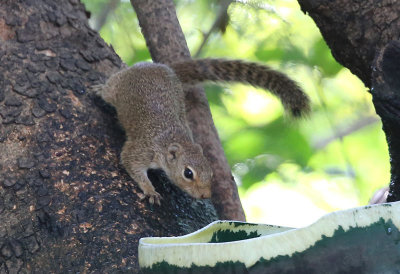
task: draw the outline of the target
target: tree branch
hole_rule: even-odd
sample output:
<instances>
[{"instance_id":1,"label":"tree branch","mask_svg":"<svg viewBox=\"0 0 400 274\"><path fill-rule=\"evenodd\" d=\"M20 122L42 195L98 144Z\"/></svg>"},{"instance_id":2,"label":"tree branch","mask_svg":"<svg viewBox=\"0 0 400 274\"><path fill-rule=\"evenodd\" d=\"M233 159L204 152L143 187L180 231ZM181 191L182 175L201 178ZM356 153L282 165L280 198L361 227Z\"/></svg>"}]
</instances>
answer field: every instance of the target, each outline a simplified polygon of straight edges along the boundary
<instances>
[{"instance_id":1,"label":"tree branch","mask_svg":"<svg viewBox=\"0 0 400 274\"><path fill-rule=\"evenodd\" d=\"M43 273L85 272L92 273L138 272L138 240L149 235L165 236L186 234L205 226L216 219L216 212L209 201L194 201L185 197L164 180L156 180L165 194L162 207L151 207L146 200L140 200L141 191L119 164L119 157L124 139L122 130L117 126L115 112L90 91L92 86L103 81L108 77L122 68L122 62L115 53L88 24L86 11L80 1L44 0L27 1L23 0L0 1L0 228L0 273L30 273L36 269Z\"/></svg>"},{"instance_id":2,"label":"tree branch","mask_svg":"<svg viewBox=\"0 0 400 274\"><path fill-rule=\"evenodd\" d=\"M115 9L120 1L121 0L110 0L110 1L103 5L102 9L99 14L99 15L96 19L94 25L94 30L99 31L106 22L107 18L111 11L115 10Z\"/></svg>"},{"instance_id":3,"label":"tree branch","mask_svg":"<svg viewBox=\"0 0 400 274\"><path fill-rule=\"evenodd\" d=\"M197 87L185 88L185 101L187 116L195 141L203 147L204 153L211 163L214 172L212 201L218 213L220 219L245 220L244 213L239 198L236 185L227 162L217 133L212 118L205 93L203 88ZM172 0L155 0L151 1L143 0L130 0L137 14L141 28L151 55L154 62L170 64L179 60L191 59L184 35L177 19L174 5Z\"/></svg>"},{"instance_id":4,"label":"tree branch","mask_svg":"<svg viewBox=\"0 0 400 274\"><path fill-rule=\"evenodd\" d=\"M387 199L390 202L396 201L400 200L400 86L399 82L400 76L399 64L400 56L400 41L394 41L389 43L378 55L374 64L375 68L373 75L373 87L372 91L374 104L377 112L380 115L388 144L391 166L391 180L389 192Z\"/></svg>"},{"instance_id":5,"label":"tree branch","mask_svg":"<svg viewBox=\"0 0 400 274\"><path fill-rule=\"evenodd\" d=\"M358 2L343 0L298 0L302 10L313 18L325 40L329 46L335 59L344 66L348 68L363 81L367 87L371 87L371 81L372 65L376 51L384 47L390 40L397 39L400 33L400 6L397 1L366 0Z\"/></svg>"},{"instance_id":6,"label":"tree branch","mask_svg":"<svg viewBox=\"0 0 400 274\"><path fill-rule=\"evenodd\" d=\"M203 48L207 42L211 34L228 19L228 16L227 11L229 7L229 5L234 1L232 0L223 0L220 6L218 14L212 26L206 34L204 35L203 40L201 44L194 55L195 58L199 57L200 54Z\"/></svg>"},{"instance_id":7,"label":"tree branch","mask_svg":"<svg viewBox=\"0 0 400 274\"><path fill-rule=\"evenodd\" d=\"M313 147L316 149L322 149L328 145L330 143L338 139L340 139L346 136L367 126L375 123L379 121L379 120L380 119L375 116L368 116L366 117L362 117L358 120L356 121L352 124L346 127L340 127L336 129L334 129L335 131L333 135L323 139L318 140L314 143Z\"/></svg>"}]
</instances>

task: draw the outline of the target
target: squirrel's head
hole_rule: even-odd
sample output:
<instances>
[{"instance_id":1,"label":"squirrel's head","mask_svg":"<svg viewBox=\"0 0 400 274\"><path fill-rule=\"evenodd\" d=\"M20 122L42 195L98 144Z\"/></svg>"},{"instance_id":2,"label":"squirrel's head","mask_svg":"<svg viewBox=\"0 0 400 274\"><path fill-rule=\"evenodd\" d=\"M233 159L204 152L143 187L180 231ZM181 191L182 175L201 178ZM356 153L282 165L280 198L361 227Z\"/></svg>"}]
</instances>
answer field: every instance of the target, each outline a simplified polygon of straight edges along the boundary
<instances>
[{"instance_id":1,"label":"squirrel's head","mask_svg":"<svg viewBox=\"0 0 400 274\"><path fill-rule=\"evenodd\" d=\"M209 163L203 154L203 151L200 145L196 144L185 144L183 148L182 144L175 143L169 145L166 159L169 166L169 173L168 175L173 182L181 189L190 195L195 198L211 198L211 181L213 174Z\"/></svg>"}]
</instances>

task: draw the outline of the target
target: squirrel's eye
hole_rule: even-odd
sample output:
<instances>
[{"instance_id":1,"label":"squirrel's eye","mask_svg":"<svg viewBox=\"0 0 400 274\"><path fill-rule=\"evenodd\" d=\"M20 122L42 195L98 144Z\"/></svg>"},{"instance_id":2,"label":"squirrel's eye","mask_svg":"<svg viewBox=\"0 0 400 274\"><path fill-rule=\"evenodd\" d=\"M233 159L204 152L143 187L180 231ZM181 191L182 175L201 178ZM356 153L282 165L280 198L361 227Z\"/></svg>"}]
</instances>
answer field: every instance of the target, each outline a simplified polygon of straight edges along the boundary
<instances>
[{"instance_id":1,"label":"squirrel's eye","mask_svg":"<svg viewBox=\"0 0 400 274\"><path fill-rule=\"evenodd\" d=\"M185 168L184 173L185 178L192 180L193 178L193 171L189 168Z\"/></svg>"}]
</instances>

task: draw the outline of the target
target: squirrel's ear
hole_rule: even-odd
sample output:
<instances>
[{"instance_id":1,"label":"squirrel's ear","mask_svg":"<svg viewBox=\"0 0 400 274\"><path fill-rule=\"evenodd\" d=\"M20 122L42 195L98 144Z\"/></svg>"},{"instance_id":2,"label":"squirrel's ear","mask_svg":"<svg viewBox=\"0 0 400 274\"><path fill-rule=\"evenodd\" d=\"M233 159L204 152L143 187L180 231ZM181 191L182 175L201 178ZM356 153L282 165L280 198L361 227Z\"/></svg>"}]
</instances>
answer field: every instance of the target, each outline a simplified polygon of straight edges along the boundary
<instances>
[{"instance_id":1,"label":"squirrel's ear","mask_svg":"<svg viewBox=\"0 0 400 274\"><path fill-rule=\"evenodd\" d=\"M169 145L168 149L168 153L167 160L170 162L174 160L175 160L182 150L182 148L180 144L176 143L173 143Z\"/></svg>"},{"instance_id":2,"label":"squirrel's ear","mask_svg":"<svg viewBox=\"0 0 400 274\"><path fill-rule=\"evenodd\" d=\"M201 146L202 145L196 144L195 145L200 152L202 154L203 154L203 150Z\"/></svg>"}]
</instances>

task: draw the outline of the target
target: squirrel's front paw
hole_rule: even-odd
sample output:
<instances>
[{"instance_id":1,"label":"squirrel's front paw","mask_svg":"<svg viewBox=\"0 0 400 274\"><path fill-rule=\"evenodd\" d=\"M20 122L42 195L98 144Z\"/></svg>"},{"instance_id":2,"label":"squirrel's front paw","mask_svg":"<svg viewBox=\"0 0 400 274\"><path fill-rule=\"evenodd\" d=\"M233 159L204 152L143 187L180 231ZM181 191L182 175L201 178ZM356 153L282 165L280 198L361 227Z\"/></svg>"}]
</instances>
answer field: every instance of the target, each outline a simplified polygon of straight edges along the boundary
<instances>
[{"instance_id":1,"label":"squirrel's front paw","mask_svg":"<svg viewBox=\"0 0 400 274\"><path fill-rule=\"evenodd\" d=\"M156 203L157 205L161 206L161 201L162 197L161 196L158 192L155 191L149 194L146 195L149 197L149 203L152 204Z\"/></svg>"},{"instance_id":2,"label":"squirrel's front paw","mask_svg":"<svg viewBox=\"0 0 400 274\"><path fill-rule=\"evenodd\" d=\"M153 190L142 194L139 194L140 199L142 200L148 197L149 199L149 203L152 204L156 203L156 204L160 206L161 204L161 199L162 199L161 195L157 192Z\"/></svg>"}]
</instances>

